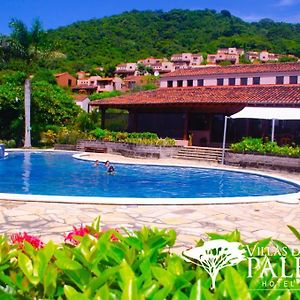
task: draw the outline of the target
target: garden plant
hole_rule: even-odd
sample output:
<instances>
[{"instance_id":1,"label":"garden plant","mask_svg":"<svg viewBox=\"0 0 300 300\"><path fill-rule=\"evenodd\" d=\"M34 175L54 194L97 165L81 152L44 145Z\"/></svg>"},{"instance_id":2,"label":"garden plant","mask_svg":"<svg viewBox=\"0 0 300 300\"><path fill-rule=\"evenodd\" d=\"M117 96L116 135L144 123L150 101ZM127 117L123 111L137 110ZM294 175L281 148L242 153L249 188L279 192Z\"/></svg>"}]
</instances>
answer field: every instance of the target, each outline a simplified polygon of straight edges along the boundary
<instances>
[{"instance_id":1,"label":"garden plant","mask_svg":"<svg viewBox=\"0 0 300 300\"><path fill-rule=\"evenodd\" d=\"M249 265L245 259L235 266L228 266L219 271L215 279L215 287L211 288L212 279L204 269L186 260L182 255L173 253L172 248L176 240L176 234L174 230L170 230L144 227L139 230L131 231L124 228L101 230L100 225L100 217L93 221L91 226L74 226L72 231L65 234L63 243L57 244L51 241L44 243L39 238L27 233L17 233L10 236L2 235L0 239L0 299L72 299L76 300L97 299L156 299L172 299L177 300L194 299L300 299L300 290L292 283L295 278L296 269L299 265L300 254L276 239L268 238L250 243L243 242L240 232L236 230L227 234L219 234L213 233L207 234L210 240L224 240L228 242L239 242L243 248L247 248L258 265L267 257L270 264L266 273L261 276L262 268L256 267L251 271L253 275L249 277ZM278 288L283 280L282 273L290 284L284 288ZM300 247L300 233L290 225L289 227L299 241ZM195 246L200 246L204 244L204 240L199 240ZM268 288L261 288L264 281ZM282 262L284 256L285 266Z\"/></svg>"},{"instance_id":2,"label":"garden plant","mask_svg":"<svg viewBox=\"0 0 300 300\"><path fill-rule=\"evenodd\" d=\"M295 145L286 145L280 146L275 142L267 141L263 141L263 139L259 138L244 137L240 142L232 144L230 148L233 152L246 153L269 154L282 156L299 157L300 157L300 147Z\"/></svg>"}]
</instances>

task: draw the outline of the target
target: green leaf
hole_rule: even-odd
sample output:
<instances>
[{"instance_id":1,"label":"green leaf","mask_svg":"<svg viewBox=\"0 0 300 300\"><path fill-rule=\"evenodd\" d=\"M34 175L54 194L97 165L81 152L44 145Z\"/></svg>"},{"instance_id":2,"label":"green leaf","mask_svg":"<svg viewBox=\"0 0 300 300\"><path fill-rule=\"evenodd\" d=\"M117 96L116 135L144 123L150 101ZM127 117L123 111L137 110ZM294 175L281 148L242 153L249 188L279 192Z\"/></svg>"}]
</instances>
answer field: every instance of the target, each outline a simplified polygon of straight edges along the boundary
<instances>
[{"instance_id":1,"label":"green leaf","mask_svg":"<svg viewBox=\"0 0 300 300\"><path fill-rule=\"evenodd\" d=\"M168 264L168 271L169 271L173 274L178 276L179 275L183 274L183 265L182 267L183 260L177 256L172 256L169 261Z\"/></svg>"},{"instance_id":2,"label":"green leaf","mask_svg":"<svg viewBox=\"0 0 300 300\"><path fill-rule=\"evenodd\" d=\"M201 281L199 278L193 286L191 290L191 291L190 295L189 300L197 300L201 299Z\"/></svg>"},{"instance_id":3,"label":"green leaf","mask_svg":"<svg viewBox=\"0 0 300 300\"><path fill-rule=\"evenodd\" d=\"M172 298L172 300L189 300L189 299L182 291L178 290L174 293L174 294Z\"/></svg>"},{"instance_id":4,"label":"green leaf","mask_svg":"<svg viewBox=\"0 0 300 300\"><path fill-rule=\"evenodd\" d=\"M99 216L97 217L93 220L91 227L97 232L101 232L100 231L101 217Z\"/></svg>"},{"instance_id":5,"label":"green leaf","mask_svg":"<svg viewBox=\"0 0 300 300\"><path fill-rule=\"evenodd\" d=\"M66 259L60 259L56 260L55 264L61 269L64 270L80 270L82 267L83 266L79 263L68 258L64 258Z\"/></svg>"},{"instance_id":6,"label":"green leaf","mask_svg":"<svg viewBox=\"0 0 300 300\"><path fill-rule=\"evenodd\" d=\"M44 294L51 298L53 297L56 290L57 280L57 270L54 265L50 265L47 269L47 271L43 280L44 288Z\"/></svg>"},{"instance_id":7,"label":"green leaf","mask_svg":"<svg viewBox=\"0 0 300 300\"><path fill-rule=\"evenodd\" d=\"M135 237L129 236L131 237L128 237L124 240L128 245L133 247L140 251L143 249L143 245L141 240Z\"/></svg>"},{"instance_id":8,"label":"green leaf","mask_svg":"<svg viewBox=\"0 0 300 300\"><path fill-rule=\"evenodd\" d=\"M121 265L120 274L122 281L122 295L121 300L139 299L138 290L137 288L135 275L134 273L126 261L124 260Z\"/></svg>"},{"instance_id":9,"label":"green leaf","mask_svg":"<svg viewBox=\"0 0 300 300\"><path fill-rule=\"evenodd\" d=\"M251 300L251 296L249 292L248 288L246 284L239 274L235 269L231 267L227 267L225 271L225 285L228 292L232 300Z\"/></svg>"},{"instance_id":10,"label":"green leaf","mask_svg":"<svg viewBox=\"0 0 300 300\"><path fill-rule=\"evenodd\" d=\"M160 267L152 266L151 269L152 272L154 277L157 279L159 283L166 287L171 288L172 288L175 282L176 277L171 273L168 271Z\"/></svg>"},{"instance_id":11,"label":"green leaf","mask_svg":"<svg viewBox=\"0 0 300 300\"><path fill-rule=\"evenodd\" d=\"M294 227L290 225L287 225L288 227L297 238L299 241L300 239L300 232Z\"/></svg>"},{"instance_id":12,"label":"green leaf","mask_svg":"<svg viewBox=\"0 0 300 300\"><path fill-rule=\"evenodd\" d=\"M21 252L19 252L18 259L18 264L20 268L26 276L28 279L32 276L33 270L33 265L31 260L28 256Z\"/></svg>"},{"instance_id":13,"label":"green leaf","mask_svg":"<svg viewBox=\"0 0 300 300\"><path fill-rule=\"evenodd\" d=\"M68 300L89 300L88 297L87 297L81 293L77 292L73 287L66 285L65 284L64 289L65 295Z\"/></svg>"},{"instance_id":14,"label":"green leaf","mask_svg":"<svg viewBox=\"0 0 300 300\"><path fill-rule=\"evenodd\" d=\"M109 292L109 288L107 284L104 285L99 289L95 295L95 300L108 300L110 299Z\"/></svg>"},{"instance_id":15,"label":"green leaf","mask_svg":"<svg viewBox=\"0 0 300 300\"><path fill-rule=\"evenodd\" d=\"M60 269L65 270L78 270L82 268L82 265L76 261L70 258L66 255L66 253L61 250L55 252L55 256L57 259L55 262L55 263Z\"/></svg>"},{"instance_id":16,"label":"green leaf","mask_svg":"<svg viewBox=\"0 0 300 300\"><path fill-rule=\"evenodd\" d=\"M229 233L225 234L223 234L209 233L207 234L210 238L214 240L215 239L223 239L230 242L241 242L240 232L239 230L235 230Z\"/></svg>"}]
</instances>

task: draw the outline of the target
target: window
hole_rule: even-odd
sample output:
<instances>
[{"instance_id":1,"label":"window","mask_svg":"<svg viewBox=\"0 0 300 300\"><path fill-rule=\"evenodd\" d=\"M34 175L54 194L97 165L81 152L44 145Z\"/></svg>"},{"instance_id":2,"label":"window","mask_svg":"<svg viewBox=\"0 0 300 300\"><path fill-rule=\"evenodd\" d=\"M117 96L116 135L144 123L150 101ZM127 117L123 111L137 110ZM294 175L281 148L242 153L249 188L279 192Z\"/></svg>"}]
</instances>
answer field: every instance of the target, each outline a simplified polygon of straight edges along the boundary
<instances>
[{"instance_id":1,"label":"window","mask_svg":"<svg viewBox=\"0 0 300 300\"><path fill-rule=\"evenodd\" d=\"M197 82L197 86L204 86L204 79L198 79Z\"/></svg>"},{"instance_id":2,"label":"window","mask_svg":"<svg viewBox=\"0 0 300 300\"><path fill-rule=\"evenodd\" d=\"M167 81L167 87L173 87L173 81Z\"/></svg>"},{"instance_id":3,"label":"window","mask_svg":"<svg viewBox=\"0 0 300 300\"><path fill-rule=\"evenodd\" d=\"M241 85L248 85L248 78L244 77L242 79L241 77L240 84Z\"/></svg>"},{"instance_id":4,"label":"window","mask_svg":"<svg viewBox=\"0 0 300 300\"><path fill-rule=\"evenodd\" d=\"M228 80L230 86L234 86L236 82L236 79L234 78L229 78L229 82Z\"/></svg>"},{"instance_id":5,"label":"window","mask_svg":"<svg viewBox=\"0 0 300 300\"><path fill-rule=\"evenodd\" d=\"M217 85L219 86L223 86L224 84L224 79L222 78L218 78L217 81Z\"/></svg>"},{"instance_id":6,"label":"window","mask_svg":"<svg viewBox=\"0 0 300 300\"><path fill-rule=\"evenodd\" d=\"M284 82L284 76L276 76L276 84L283 84Z\"/></svg>"},{"instance_id":7,"label":"window","mask_svg":"<svg viewBox=\"0 0 300 300\"><path fill-rule=\"evenodd\" d=\"M292 84L298 84L298 76L290 76L289 79L289 83Z\"/></svg>"},{"instance_id":8,"label":"window","mask_svg":"<svg viewBox=\"0 0 300 300\"><path fill-rule=\"evenodd\" d=\"M253 77L253 85L259 85L260 83L260 77Z\"/></svg>"},{"instance_id":9,"label":"window","mask_svg":"<svg viewBox=\"0 0 300 300\"><path fill-rule=\"evenodd\" d=\"M177 87L182 87L183 85L183 80L178 80L177 83Z\"/></svg>"},{"instance_id":10,"label":"window","mask_svg":"<svg viewBox=\"0 0 300 300\"><path fill-rule=\"evenodd\" d=\"M187 80L187 85L188 87L192 87L193 85L193 80Z\"/></svg>"},{"instance_id":11,"label":"window","mask_svg":"<svg viewBox=\"0 0 300 300\"><path fill-rule=\"evenodd\" d=\"M69 87L72 86L72 80L70 79L68 79L68 85Z\"/></svg>"}]
</instances>

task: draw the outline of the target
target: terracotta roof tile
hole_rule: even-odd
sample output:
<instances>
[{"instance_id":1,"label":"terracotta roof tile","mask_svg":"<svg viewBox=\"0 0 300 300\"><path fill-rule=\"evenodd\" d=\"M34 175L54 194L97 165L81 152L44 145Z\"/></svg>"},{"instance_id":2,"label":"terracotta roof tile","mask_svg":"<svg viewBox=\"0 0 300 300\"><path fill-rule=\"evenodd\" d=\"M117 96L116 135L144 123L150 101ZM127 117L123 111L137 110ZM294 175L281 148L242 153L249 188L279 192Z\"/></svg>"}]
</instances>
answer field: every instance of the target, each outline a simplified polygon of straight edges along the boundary
<instances>
[{"instance_id":1,"label":"terracotta roof tile","mask_svg":"<svg viewBox=\"0 0 300 300\"><path fill-rule=\"evenodd\" d=\"M300 62L291 62L287 63L276 63L254 64L246 64L227 66L218 66L214 68L208 67L203 67L195 69L180 69L162 76L163 77L192 76L203 75L224 74L228 74L255 73L278 72L283 72L300 71Z\"/></svg>"},{"instance_id":2,"label":"terracotta roof tile","mask_svg":"<svg viewBox=\"0 0 300 300\"><path fill-rule=\"evenodd\" d=\"M164 88L161 88L156 90L146 91L123 95L117 97L98 100L91 102L91 105L95 105L105 107L122 107L156 105L171 105L176 106L202 104L236 104L281 106L280 105L300 106L300 85L266 85L262 86L249 86L203 87Z\"/></svg>"},{"instance_id":3,"label":"terracotta roof tile","mask_svg":"<svg viewBox=\"0 0 300 300\"><path fill-rule=\"evenodd\" d=\"M77 94L79 95L74 95L72 96L74 100L78 101L82 101L86 99L87 97L88 99L88 95L83 95Z\"/></svg>"}]
</instances>

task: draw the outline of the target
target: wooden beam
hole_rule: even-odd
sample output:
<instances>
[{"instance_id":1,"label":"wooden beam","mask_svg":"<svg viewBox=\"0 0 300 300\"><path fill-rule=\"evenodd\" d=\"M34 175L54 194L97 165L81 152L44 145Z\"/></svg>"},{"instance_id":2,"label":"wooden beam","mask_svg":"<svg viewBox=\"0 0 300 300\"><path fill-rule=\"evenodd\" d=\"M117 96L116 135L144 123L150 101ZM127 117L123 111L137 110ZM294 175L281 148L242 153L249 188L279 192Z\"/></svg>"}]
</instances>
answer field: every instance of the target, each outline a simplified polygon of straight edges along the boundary
<instances>
[{"instance_id":1,"label":"wooden beam","mask_svg":"<svg viewBox=\"0 0 300 300\"><path fill-rule=\"evenodd\" d=\"M106 109L105 108L101 108L101 129L105 129L105 113Z\"/></svg>"},{"instance_id":2,"label":"wooden beam","mask_svg":"<svg viewBox=\"0 0 300 300\"><path fill-rule=\"evenodd\" d=\"M183 140L189 140L188 128L189 120L189 115L188 111L185 111L184 114L184 127L183 136Z\"/></svg>"}]
</instances>

